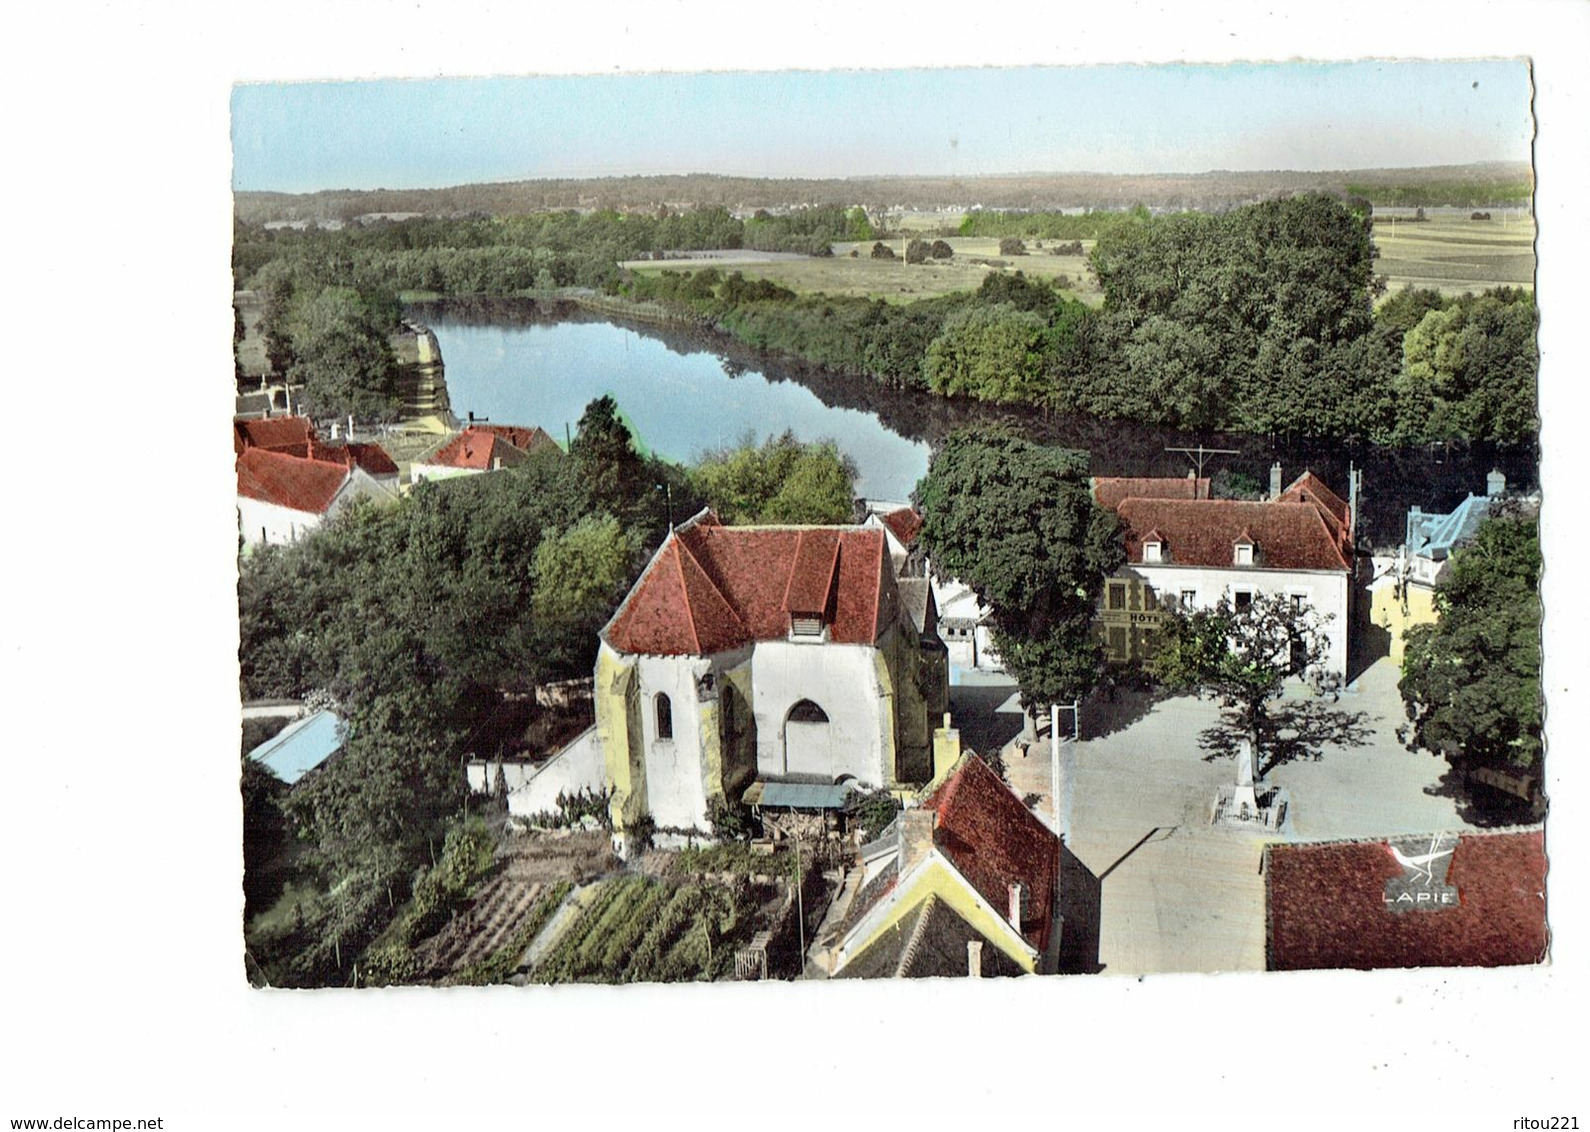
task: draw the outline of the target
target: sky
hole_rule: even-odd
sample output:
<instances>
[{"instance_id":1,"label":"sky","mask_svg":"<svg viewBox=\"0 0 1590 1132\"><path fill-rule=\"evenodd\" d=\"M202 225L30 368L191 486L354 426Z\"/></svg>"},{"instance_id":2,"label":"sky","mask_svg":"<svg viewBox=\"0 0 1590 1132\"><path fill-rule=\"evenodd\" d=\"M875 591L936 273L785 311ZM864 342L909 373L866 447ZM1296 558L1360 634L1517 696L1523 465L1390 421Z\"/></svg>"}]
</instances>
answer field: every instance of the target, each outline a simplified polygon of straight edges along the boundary
<instances>
[{"instance_id":1,"label":"sky","mask_svg":"<svg viewBox=\"0 0 1590 1132\"><path fill-rule=\"evenodd\" d=\"M325 189L422 188L502 180L707 172L751 176L980 175L1017 172L1190 173L1213 170L1344 169L1530 160L1530 70L1523 60L978 68L875 71L797 71L238 84L232 94L233 189L305 192Z\"/></svg>"}]
</instances>

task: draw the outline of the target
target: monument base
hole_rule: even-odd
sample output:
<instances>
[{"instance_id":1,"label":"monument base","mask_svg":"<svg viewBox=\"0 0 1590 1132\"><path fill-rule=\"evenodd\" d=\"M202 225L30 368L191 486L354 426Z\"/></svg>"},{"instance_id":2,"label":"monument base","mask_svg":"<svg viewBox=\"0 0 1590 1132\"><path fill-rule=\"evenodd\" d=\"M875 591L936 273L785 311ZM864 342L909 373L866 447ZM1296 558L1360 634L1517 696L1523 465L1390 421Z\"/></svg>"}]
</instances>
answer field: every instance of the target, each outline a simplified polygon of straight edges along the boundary
<instances>
[{"instance_id":1,"label":"monument base","mask_svg":"<svg viewBox=\"0 0 1590 1132\"><path fill-rule=\"evenodd\" d=\"M1213 807L1211 820L1214 825L1242 828L1271 832L1278 831L1284 822L1290 802L1289 795L1285 788L1256 788L1250 785L1231 784L1220 787Z\"/></svg>"}]
</instances>

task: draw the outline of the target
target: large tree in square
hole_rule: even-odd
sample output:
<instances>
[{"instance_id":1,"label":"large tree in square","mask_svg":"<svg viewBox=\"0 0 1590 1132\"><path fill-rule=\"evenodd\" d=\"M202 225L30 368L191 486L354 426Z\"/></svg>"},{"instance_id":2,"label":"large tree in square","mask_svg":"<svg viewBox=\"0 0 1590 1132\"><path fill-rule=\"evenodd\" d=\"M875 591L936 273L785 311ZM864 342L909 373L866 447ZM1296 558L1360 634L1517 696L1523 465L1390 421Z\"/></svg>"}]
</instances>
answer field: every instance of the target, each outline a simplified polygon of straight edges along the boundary
<instances>
[{"instance_id":1,"label":"large tree in square","mask_svg":"<svg viewBox=\"0 0 1590 1132\"><path fill-rule=\"evenodd\" d=\"M996 645L1019 684L1024 702L1031 707L1077 699L1098 681L1103 656L1089 629L1104 581L1125 559L1118 517L1095 503L1090 490L1087 453L1036 444L1008 430L984 428L953 433L935 457L918 493L924 518L922 538L938 575L965 581L990 606Z\"/></svg>"}]
</instances>

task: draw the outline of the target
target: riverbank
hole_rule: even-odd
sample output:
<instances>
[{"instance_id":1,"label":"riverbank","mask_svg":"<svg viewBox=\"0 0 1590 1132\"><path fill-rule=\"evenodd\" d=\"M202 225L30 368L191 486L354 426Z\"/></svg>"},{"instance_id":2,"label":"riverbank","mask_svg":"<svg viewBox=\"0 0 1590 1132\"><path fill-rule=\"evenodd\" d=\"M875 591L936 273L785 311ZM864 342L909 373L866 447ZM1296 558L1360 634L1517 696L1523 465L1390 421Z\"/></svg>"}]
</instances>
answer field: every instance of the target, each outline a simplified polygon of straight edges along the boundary
<instances>
[{"instance_id":1,"label":"riverbank","mask_svg":"<svg viewBox=\"0 0 1590 1132\"><path fill-rule=\"evenodd\" d=\"M443 432L458 427L451 410L440 346L435 334L424 324L407 319L387 337L397 367L395 392L399 402L395 426L405 432L418 424L423 432ZM254 291L235 292L233 300L242 331L234 346L236 389L234 415L252 417L296 411L300 386L288 384L282 375L272 372L261 327L264 299Z\"/></svg>"},{"instance_id":2,"label":"riverbank","mask_svg":"<svg viewBox=\"0 0 1590 1132\"><path fill-rule=\"evenodd\" d=\"M843 420L831 426L813 417L807 427L838 436L857 453L904 440L933 447L958 428L996 424L1013 428L1034 440L1090 451L1093 473L1105 476L1181 476L1190 470L1185 448L1235 449L1209 460L1203 473L1242 472L1260 486L1269 482L1270 465L1279 461L1288 480L1308 468L1345 493L1350 467L1364 472L1360 530L1376 544L1401 542L1409 506L1448 511L1470 492L1482 492L1488 471L1498 467L1515 487L1528 491L1538 485L1538 458L1535 446L1466 442L1386 448L1359 441L1207 431L1195 432L934 395L926 391L888 388L863 375L847 374L750 348L699 317L683 316L659 304L640 304L604 296L562 292L533 297L416 301L407 308L414 321L438 327L444 341L454 331L490 327L493 333L468 346L456 334L449 349L453 404L515 423L538 423L559 434L565 412L577 420L578 406L558 409L551 404L564 386L601 381L638 423L655 447L678 422L658 418L669 398L688 397L679 416L700 419L697 448L721 444L717 429L752 403L758 435L797 425L763 383L798 385L828 409L853 410L872 419L864 436ZM587 323L587 335L551 350L530 347L531 336L501 335L500 331ZM686 394L667 373L675 359L702 355L705 374L729 379ZM603 324L662 344L666 352L653 355L605 338L596 328ZM474 371L483 366L493 369L484 388ZM679 459L690 457L692 444L684 441ZM569 368L560 379L550 372L561 364Z\"/></svg>"}]
</instances>

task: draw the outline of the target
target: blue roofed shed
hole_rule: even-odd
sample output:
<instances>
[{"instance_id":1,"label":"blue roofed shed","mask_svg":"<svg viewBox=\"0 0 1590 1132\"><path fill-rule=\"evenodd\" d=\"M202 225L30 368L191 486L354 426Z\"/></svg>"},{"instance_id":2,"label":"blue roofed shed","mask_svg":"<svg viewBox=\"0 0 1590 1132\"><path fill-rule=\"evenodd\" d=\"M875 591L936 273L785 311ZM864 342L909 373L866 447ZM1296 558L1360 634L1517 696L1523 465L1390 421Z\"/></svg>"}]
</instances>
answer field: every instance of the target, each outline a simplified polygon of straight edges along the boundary
<instances>
[{"instance_id":1,"label":"blue roofed shed","mask_svg":"<svg viewBox=\"0 0 1590 1132\"><path fill-rule=\"evenodd\" d=\"M345 725L330 710L322 710L290 724L275 736L251 750L248 757L261 763L283 782L292 785L321 765L343 747L346 738Z\"/></svg>"},{"instance_id":2,"label":"blue roofed shed","mask_svg":"<svg viewBox=\"0 0 1590 1132\"><path fill-rule=\"evenodd\" d=\"M763 807L820 810L836 810L844 807L852 788L849 783L832 784L762 780L753 783L744 793L742 800L745 804Z\"/></svg>"}]
</instances>

